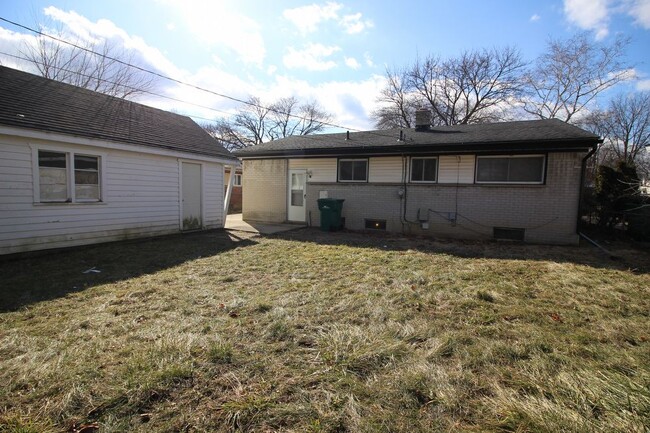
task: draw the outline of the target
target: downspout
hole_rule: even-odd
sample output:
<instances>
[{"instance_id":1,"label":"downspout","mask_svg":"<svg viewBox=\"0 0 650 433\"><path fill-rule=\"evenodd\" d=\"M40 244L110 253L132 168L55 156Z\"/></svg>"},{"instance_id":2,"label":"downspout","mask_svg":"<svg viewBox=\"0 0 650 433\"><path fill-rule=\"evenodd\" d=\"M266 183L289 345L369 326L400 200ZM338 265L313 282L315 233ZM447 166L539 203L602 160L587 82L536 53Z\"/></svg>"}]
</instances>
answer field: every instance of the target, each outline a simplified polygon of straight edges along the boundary
<instances>
[{"instance_id":1,"label":"downspout","mask_svg":"<svg viewBox=\"0 0 650 433\"><path fill-rule=\"evenodd\" d=\"M225 168L228 167L230 172L229 180L224 200L224 225L228 214L228 210L234 182L234 178L236 173L236 168L235 164L230 166L224 166L224 174L225 172Z\"/></svg>"},{"instance_id":2,"label":"downspout","mask_svg":"<svg viewBox=\"0 0 650 433\"><path fill-rule=\"evenodd\" d=\"M581 172L579 185L578 208L578 214L576 224L576 233L580 236L580 226L583 208L583 196L584 184L586 169L586 164L590 157L594 155L598 148L598 144L602 143L604 140L600 139L597 144L594 144L591 149L586 156L582 159L581 168Z\"/></svg>"}]
</instances>

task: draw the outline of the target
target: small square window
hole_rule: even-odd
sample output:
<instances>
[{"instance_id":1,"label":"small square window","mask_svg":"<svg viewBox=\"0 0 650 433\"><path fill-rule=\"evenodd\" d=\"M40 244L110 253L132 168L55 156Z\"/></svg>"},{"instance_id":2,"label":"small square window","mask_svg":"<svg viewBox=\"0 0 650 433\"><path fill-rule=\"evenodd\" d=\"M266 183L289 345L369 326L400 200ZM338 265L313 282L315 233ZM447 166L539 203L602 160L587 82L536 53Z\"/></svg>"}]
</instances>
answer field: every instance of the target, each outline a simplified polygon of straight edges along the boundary
<instances>
[{"instance_id":1,"label":"small square window","mask_svg":"<svg viewBox=\"0 0 650 433\"><path fill-rule=\"evenodd\" d=\"M437 165L438 161L437 158L411 158L411 182L437 182Z\"/></svg>"},{"instance_id":2,"label":"small square window","mask_svg":"<svg viewBox=\"0 0 650 433\"><path fill-rule=\"evenodd\" d=\"M338 179L342 182L367 182L368 176L368 159L349 159L343 160L342 158L339 162Z\"/></svg>"}]
</instances>

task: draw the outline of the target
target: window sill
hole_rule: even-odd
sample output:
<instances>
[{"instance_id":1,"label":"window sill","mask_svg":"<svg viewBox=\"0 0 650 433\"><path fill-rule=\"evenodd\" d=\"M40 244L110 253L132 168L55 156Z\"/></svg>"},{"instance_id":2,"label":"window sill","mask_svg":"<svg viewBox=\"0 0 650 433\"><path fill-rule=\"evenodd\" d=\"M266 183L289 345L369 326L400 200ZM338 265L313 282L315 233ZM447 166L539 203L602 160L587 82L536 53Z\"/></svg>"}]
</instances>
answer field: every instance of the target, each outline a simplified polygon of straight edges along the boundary
<instances>
[{"instance_id":1,"label":"window sill","mask_svg":"<svg viewBox=\"0 0 650 433\"><path fill-rule=\"evenodd\" d=\"M75 203L69 202L33 202L33 206L38 207L45 206L43 207L58 206L69 206L73 207L78 206L96 206L107 205L107 203L103 201L98 202L73 202Z\"/></svg>"}]
</instances>

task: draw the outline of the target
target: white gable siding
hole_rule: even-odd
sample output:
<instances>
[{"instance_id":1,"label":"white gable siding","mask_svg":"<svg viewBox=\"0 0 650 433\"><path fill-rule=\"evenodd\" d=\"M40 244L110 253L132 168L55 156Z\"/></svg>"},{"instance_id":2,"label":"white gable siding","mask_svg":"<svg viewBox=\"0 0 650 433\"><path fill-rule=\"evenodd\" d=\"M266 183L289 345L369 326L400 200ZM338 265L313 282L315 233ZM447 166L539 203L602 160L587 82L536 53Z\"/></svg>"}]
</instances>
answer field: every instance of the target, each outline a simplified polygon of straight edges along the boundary
<instances>
[{"instance_id":1,"label":"white gable siding","mask_svg":"<svg viewBox=\"0 0 650 433\"><path fill-rule=\"evenodd\" d=\"M178 232L180 227L179 158L89 146L64 144L0 135L0 254L54 248ZM33 157L35 153L31 148L40 146L59 147L64 151L81 152L91 155L100 154L102 159L102 170L103 194L101 203L38 203L38 197L34 197ZM204 170L204 226L209 227L223 227L223 169L222 164L203 162Z\"/></svg>"},{"instance_id":2,"label":"white gable siding","mask_svg":"<svg viewBox=\"0 0 650 433\"><path fill-rule=\"evenodd\" d=\"M455 155L453 156L439 156L439 166L438 183L449 183L474 184L475 155Z\"/></svg>"},{"instance_id":3,"label":"white gable siding","mask_svg":"<svg viewBox=\"0 0 650 433\"><path fill-rule=\"evenodd\" d=\"M374 183L397 183L402 182L402 157L371 157L369 160L369 182Z\"/></svg>"},{"instance_id":4,"label":"white gable siding","mask_svg":"<svg viewBox=\"0 0 650 433\"><path fill-rule=\"evenodd\" d=\"M289 169L303 169L311 171L311 177L308 178L308 182L337 182L337 158L306 158L304 159L289 159Z\"/></svg>"}]
</instances>

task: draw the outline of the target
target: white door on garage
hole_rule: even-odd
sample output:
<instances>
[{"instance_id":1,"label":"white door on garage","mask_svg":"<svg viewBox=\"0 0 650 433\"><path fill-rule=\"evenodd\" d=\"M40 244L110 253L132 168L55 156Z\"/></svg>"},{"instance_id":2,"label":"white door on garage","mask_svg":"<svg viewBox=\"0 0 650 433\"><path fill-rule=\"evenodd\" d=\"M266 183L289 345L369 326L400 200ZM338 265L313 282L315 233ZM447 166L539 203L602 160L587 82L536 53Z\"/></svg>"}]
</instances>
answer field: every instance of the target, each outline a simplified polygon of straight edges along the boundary
<instances>
[{"instance_id":1,"label":"white door on garage","mask_svg":"<svg viewBox=\"0 0 650 433\"><path fill-rule=\"evenodd\" d=\"M302 222L306 222L306 187L306 170L301 170L294 169L289 170L288 195L288 221Z\"/></svg>"},{"instance_id":2,"label":"white door on garage","mask_svg":"<svg viewBox=\"0 0 650 433\"><path fill-rule=\"evenodd\" d=\"M202 199L201 164L183 162L181 167L182 177L182 195L181 199L182 203L181 230L197 230L202 228Z\"/></svg>"}]
</instances>

